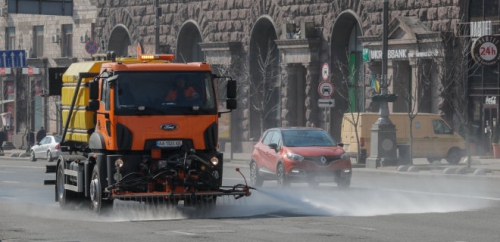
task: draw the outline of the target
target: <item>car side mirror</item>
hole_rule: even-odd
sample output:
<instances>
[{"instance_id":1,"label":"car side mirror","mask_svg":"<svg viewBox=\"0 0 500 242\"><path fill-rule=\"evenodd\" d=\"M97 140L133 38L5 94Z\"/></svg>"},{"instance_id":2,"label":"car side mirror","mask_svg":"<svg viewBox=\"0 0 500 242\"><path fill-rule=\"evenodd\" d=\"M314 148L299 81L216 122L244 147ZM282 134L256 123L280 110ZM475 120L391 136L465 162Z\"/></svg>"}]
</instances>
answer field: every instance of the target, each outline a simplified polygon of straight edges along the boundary
<instances>
[{"instance_id":1,"label":"car side mirror","mask_svg":"<svg viewBox=\"0 0 500 242\"><path fill-rule=\"evenodd\" d=\"M338 146L343 147L344 147L344 143L338 143Z\"/></svg>"},{"instance_id":2,"label":"car side mirror","mask_svg":"<svg viewBox=\"0 0 500 242\"><path fill-rule=\"evenodd\" d=\"M274 143L273 143L269 144L269 146L270 148L276 150L274 151L278 151L278 144Z\"/></svg>"}]
</instances>

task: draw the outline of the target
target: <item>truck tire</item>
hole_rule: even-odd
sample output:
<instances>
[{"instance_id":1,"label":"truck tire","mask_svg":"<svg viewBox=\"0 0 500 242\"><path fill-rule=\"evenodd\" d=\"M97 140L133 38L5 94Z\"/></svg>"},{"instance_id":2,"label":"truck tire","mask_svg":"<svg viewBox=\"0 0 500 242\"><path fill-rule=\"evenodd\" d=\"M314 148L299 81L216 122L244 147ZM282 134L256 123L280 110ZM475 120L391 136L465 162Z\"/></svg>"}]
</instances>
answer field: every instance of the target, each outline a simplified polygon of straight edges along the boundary
<instances>
[{"instance_id":1,"label":"truck tire","mask_svg":"<svg viewBox=\"0 0 500 242\"><path fill-rule=\"evenodd\" d=\"M104 188L102 187L100 174L99 167L95 165L92 173L90 185L90 189L91 209L92 211L98 214L102 214L112 209L113 204L113 200L103 200L103 194Z\"/></svg>"},{"instance_id":2,"label":"truck tire","mask_svg":"<svg viewBox=\"0 0 500 242\"><path fill-rule=\"evenodd\" d=\"M70 205L75 205L73 204L76 200L77 196L77 194L71 191L66 190L64 187L65 183L64 178L65 177L64 172L64 167L63 162L60 162L58 166L56 178L56 193L57 199L61 208L66 209L70 207Z\"/></svg>"}]
</instances>

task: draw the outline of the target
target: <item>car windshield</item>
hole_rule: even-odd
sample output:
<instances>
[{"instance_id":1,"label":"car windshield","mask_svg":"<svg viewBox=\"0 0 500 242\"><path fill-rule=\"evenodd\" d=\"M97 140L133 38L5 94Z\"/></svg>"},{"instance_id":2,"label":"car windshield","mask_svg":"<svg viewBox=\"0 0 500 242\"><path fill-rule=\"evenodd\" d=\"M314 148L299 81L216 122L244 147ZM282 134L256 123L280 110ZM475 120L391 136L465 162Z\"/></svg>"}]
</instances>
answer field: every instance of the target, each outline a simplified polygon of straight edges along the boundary
<instances>
[{"instance_id":1,"label":"car windshield","mask_svg":"<svg viewBox=\"0 0 500 242\"><path fill-rule=\"evenodd\" d=\"M284 130L283 135L284 145L290 147L298 147L319 146L337 146L336 142L333 139L329 134L322 130Z\"/></svg>"},{"instance_id":2,"label":"car windshield","mask_svg":"<svg viewBox=\"0 0 500 242\"><path fill-rule=\"evenodd\" d=\"M195 110L199 113L211 113L216 112L215 98L215 94L212 82L212 75L208 72L159 72L117 72L118 77L115 84L115 100L116 114L132 114L134 115L142 113L149 114L181 114Z\"/></svg>"}]
</instances>

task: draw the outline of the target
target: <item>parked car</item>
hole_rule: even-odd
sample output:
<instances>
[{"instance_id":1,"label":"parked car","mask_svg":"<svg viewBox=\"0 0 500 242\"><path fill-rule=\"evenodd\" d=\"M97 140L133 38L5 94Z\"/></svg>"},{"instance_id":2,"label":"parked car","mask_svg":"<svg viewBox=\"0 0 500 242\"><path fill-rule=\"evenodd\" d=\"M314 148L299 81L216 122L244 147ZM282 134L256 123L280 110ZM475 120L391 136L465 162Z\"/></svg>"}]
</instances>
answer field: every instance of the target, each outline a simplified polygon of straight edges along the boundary
<instances>
[{"instance_id":1,"label":"parked car","mask_svg":"<svg viewBox=\"0 0 500 242\"><path fill-rule=\"evenodd\" d=\"M50 162L61 154L61 148L59 144L61 138L62 137L58 136L49 135L44 137L41 141L33 146L30 151L30 155L31 161L35 161L39 158L43 158Z\"/></svg>"},{"instance_id":2,"label":"parked car","mask_svg":"<svg viewBox=\"0 0 500 242\"><path fill-rule=\"evenodd\" d=\"M265 180L277 180L279 187L287 187L293 182L307 182L310 186L314 187L323 182L328 182L335 181L340 188L348 188L350 185L352 170L350 158L343 149L343 143L338 143L324 130L319 128L305 127L285 127L268 129L264 132L255 146L252 153L250 165L250 184L255 187L260 187Z\"/></svg>"}]
</instances>

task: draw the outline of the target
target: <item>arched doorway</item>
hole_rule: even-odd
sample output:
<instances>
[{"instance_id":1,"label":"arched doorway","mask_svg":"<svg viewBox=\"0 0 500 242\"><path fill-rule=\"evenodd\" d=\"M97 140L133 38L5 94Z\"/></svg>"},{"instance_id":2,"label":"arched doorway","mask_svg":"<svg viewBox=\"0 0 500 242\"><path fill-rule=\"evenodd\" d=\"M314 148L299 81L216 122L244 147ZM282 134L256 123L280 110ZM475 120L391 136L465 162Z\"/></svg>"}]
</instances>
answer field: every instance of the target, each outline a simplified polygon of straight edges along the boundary
<instances>
[{"instance_id":1,"label":"arched doorway","mask_svg":"<svg viewBox=\"0 0 500 242\"><path fill-rule=\"evenodd\" d=\"M336 102L335 107L330 110L330 132L336 139L340 139L340 133L342 118L345 112L365 112L365 81L365 76L363 67L362 52L362 47L358 37L363 36L357 16L352 11L347 11L340 14L335 23L332 33L331 52L332 68L332 82L335 87L336 92L334 98Z\"/></svg>"},{"instance_id":2,"label":"arched doorway","mask_svg":"<svg viewBox=\"0 0 500 242\"><path fill-rule=\"evenodd\" d=\"M128 48L131 44L131 41L130 36L128 31L125 26L117 25L111 32L111 34L108 43L108 48L105 48L110 51L114 51L117 57L124 56L128 56Z\"/></svg>"},{"instance_id":3,"label":"arched doorway","mask_svg":"<svg viewBox=\"0 0 500 242\"><path fill-rule=\"evenodd\" d=\"M199 44L202 40L202 36L198 27L194 22L187 22L182 26L178 37L177 46L177 51L175 57L177 62L193 62L204 61L204 55Z\"/></svg>"},{"instance_id":4,"label":"arched doorway","mask_svg":"<svg viewBox=\"0 0 500 242\"><path fill-rule=\"evenodd\" d=\"M277 37L276 31L273 24L269 18L261 17L255 24L251 34L250 47L250 72L249 95L250 103L249 107L250 111L250 139L257 140L260 136L263 130L268 128L280 126L280 89L279 76L280 72L279 63L279 52L275 41Z\"/></svg>"}]
</instances>

